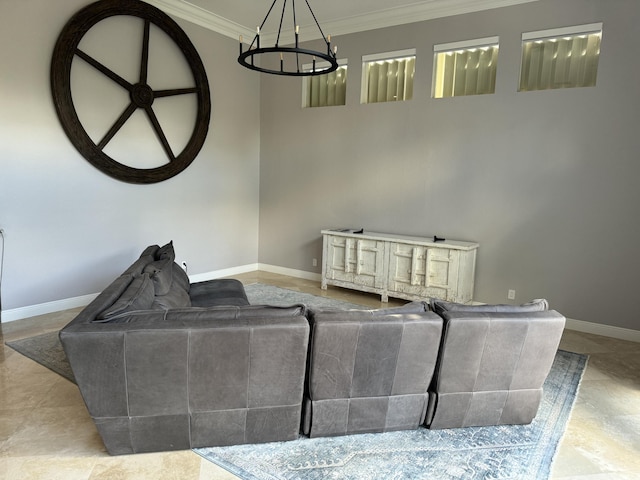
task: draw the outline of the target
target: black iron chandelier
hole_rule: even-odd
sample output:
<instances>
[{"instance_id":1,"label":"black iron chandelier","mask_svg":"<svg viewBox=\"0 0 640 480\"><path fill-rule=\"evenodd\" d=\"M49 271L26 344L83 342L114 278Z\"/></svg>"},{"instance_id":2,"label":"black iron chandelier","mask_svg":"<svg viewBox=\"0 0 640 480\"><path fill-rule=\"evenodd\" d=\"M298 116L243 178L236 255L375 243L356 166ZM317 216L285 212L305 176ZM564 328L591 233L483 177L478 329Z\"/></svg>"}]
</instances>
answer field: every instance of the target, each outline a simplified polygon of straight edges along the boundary
<instances>
[{"instance_id":1,"label":"black iron chandelier","mask_svg":"<svg viewBox=\"0 0 640 480\"><path fill-rule=\"evenodd\" d=\"M295 38L293 47L279 46L288 0L283 1L277 36L273 47L262 47L260 38L261 32L278 0L274 0L261 25L257 27L255 36L247 51L243 51L243 39L240 35L240 54L237 62L247 68L265 73L292 76L309 76L325 74L337 70L338 64L336 57L337 47L331 47L331 36L325 36L307 0L305 2L326 45L326 51L316 51L299 47L299 26L296 15L295 0L291 0L293 27ZM302 65L309 65L309 68L303 68ZM262 60L256 63L256 57Z\"/></svg>"}]
</instances>

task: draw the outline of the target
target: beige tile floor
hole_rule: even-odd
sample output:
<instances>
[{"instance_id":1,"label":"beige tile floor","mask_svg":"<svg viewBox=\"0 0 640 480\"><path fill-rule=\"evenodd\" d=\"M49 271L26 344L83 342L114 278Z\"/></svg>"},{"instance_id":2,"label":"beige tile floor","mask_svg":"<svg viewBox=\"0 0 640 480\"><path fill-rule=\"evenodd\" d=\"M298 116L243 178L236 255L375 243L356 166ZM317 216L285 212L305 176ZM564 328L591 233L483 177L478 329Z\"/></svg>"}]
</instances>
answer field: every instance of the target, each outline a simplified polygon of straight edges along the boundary
<instances>
[{"instance_id":1,"label":"beige tile floor","mask_svg":"<svg viewBox=\"0 0 640 480\"><path fill-rule=\"evenodd\" d=\"M74 384L5 346L3 342L59 329L74 317L78 309L26 319L0 325L0 479L15 480L43 479L80 480L116 479L155 480L171 479L182 480L227 480L237 478L190 451L112 457L107 454ZM573 413L552 471L552 478L566 480L640 480L640 344L566 330L560 348L591 355ZM260 282L340 299L372 307L384 306L376 296L330 287L328 291L321 291L317 282L260 272L235 276L246 283Z\"/></svg>"}]
</instances>

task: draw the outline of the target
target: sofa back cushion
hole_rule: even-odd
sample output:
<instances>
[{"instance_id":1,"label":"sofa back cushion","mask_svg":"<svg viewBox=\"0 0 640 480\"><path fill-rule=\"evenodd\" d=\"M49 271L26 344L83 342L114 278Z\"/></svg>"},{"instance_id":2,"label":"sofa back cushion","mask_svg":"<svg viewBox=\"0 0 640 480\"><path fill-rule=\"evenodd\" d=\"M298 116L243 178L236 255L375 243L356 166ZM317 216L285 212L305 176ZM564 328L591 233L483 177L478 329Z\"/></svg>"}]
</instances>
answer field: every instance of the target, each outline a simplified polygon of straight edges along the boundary
<instances>
[{"instance_id":1,"label":"sofa back cushion","mask_svg":"<svg viewBox=\"0 0 640 480\"><path fill-rule=\"evenodd\" d=\"M414 301L401 306L396 307L373 309L349 309L333 308L311 309L312 315L319 315L332 314L339 315L340 318L344 320L355 319L359 320L365 317L383 317L397 314L420 313L429 311L429 307L428 303L419 301Z\"/></svg>"},{"instance_id":2,"label":"sofa back cushion","mask_svg":"<svg viewBox=\"0 0 640 480\"><path fill-rule=\"evenodd\" d=\"M311 310L309 315L312 333L309 372L309 395L312 400L338 398L371 397L420 393L426 393L434 369L442 331L442 319L431 312L419 311L397 313L397 309L335 311L337 310ZM419 308L416 304L407 309Z\"/></svg>"},{"instance_id":3,"label":"sofa back cushion","mask_svg":"<svg viewBox=\"0 0 640 480\"><path fill-rule=\"evenodd\" d=\"M168 311L166 315L167 322L181 322L187 325L194 327L199 324L204 325L211 322L219 324L238 325L249 319L253 320L263 318L267 320L277 318L289 318L305 316L307 309L303 304L283 307L259 305L231 306L196 307L172 309Z\"/></svg>"},{"instance_id":4,"label":"sofa back cushion","mask_svg":"<svg viewBox=\"0 0 640 480\"><path fill-rule=\"evenodd\" d=\"M148 273L154 285L155 293L155 298L151 308L168 310L175 308L191 307L191 300L189 294L189 280L185 273L175 262L175 250L171 241L163 246L158 248L154 255L155 260L147 265L144 269L144 273Z\"/></svg>"},{"instance_id":5,"label":"sofa back cushion","mask_svg":"<svg viewBox=\"0 0 640 480\"><path fill-rule=\"evenodd\" d=\"M166 310L176 308L191 307L191 301L188 293L189 289L189 280L183 270L174 262L175 254L172 241L162 247L151 245L144 250L141 255L125 272L122 277L131 279L130 283L114 301L100 312L92 321L98 323L128 323L131 319L127 317L134 312L149 310Z\"/></svg>"},{"instance_id":6,"label":"sofa back cushion","mask_svg":"<svg viewBox=\"0 0 640 480\"><path fill-rule=\"evenodd\" d=\"M109 322L122 315L133 311L150 309L155 299L153 283L147 273L134 277L126 288L113 304L98 314L94 322Z\"/></svg>"},{"instance_id":7,"label":"sofa back cushion","mask_svg":"<svg viewBox=\"0 0 640 480\"><path fill-rule=\"evenodd\" d=\"M535 299L527 303L519 305L497 304L491 304L469 305L431 299L430 304L431 310L441 315L445 312L461 312L484 313L526 313L544 311L549 310L549 305L546 299Z\"/></svg>"}]
</instances>

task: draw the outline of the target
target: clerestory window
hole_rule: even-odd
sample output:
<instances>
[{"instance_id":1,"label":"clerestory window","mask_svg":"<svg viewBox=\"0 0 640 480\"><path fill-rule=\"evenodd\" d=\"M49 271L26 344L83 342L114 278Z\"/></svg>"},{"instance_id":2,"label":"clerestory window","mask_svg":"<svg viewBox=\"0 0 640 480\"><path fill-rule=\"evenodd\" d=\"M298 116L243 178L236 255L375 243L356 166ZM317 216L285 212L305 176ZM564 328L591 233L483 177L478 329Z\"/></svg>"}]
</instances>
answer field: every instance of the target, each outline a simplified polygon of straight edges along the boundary
<instances>
[{"instance_id":1,"label":"clerestory window","mask_svg":"<svg viewBox=\"0 0 640 480\"><path fill-rule=\"evenodd\" d=\"M303 100L302 104L303 108L334 106L346 105L347 69L347 60L338 60L339 66L337 70L327 74L304 77L303 86ZM317 64L302 65L305 71L310 71L314 68L321 69L329 66L328 62L317 62Z\"/></svg>"},{"instance_id":2,"label":"clerestory window","mask_svg":"<svg viewBox=\"0 0 640 480\"><path fill-rule=\"evenodd\" d=\"M522 58L519 91L529 91L551 89L584 87L595 86L596 82L602 34L602 23L525 33L522 37Z\"/></svg>"},{"instance_id":3,"label":"clerestory window","mask_svg":"<svg viewBox=\"0 0 640 480\"><path fill-rule=\"evenodd\" d=\"M363 56L361 104L410 100L413 95L413 88L415 69L416 49L407 50Z\"/></svg>"},{"instance_id":4,"label":"clerestory window","mask_svg":"<svg viewBox=\"0 0 640 480\"><path fill-rule=\"evenodd\" d=\"M432 98L438 98L495 93L495 87L499 48L499 37L491 37L476 40L434 45L434 70L432 88Z\"/></svg>"}]
</instances>

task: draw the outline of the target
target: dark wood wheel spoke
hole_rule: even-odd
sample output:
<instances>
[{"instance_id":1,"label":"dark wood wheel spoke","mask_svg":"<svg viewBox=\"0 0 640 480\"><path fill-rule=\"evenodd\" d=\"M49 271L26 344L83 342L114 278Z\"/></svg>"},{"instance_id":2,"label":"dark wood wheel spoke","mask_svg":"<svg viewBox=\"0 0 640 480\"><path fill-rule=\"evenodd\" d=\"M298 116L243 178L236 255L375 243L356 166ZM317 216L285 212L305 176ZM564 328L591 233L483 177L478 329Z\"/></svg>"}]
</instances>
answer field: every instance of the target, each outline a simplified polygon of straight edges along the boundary
<instances>
[{"instance_id":1,"label":"dark wood wheel spoke","mask_svg":"<svg viewBox=\"0 0 640 480\"><path fill-rule=\"evenodd\" d=\"M101 150L105 149L104 148L126 122L135 111L137 107L132 101L129 105L103 138L97 146Z\"/></svg>"},{"instance_id":2,"label":"dark wood wheel spoke","mask_svg":"<svg viewBox=\"0 0 640 480\"><path fill-rule=\"evenodd\" d=\"M142 54L141 58L140 77L140 84L147 84L148 61L149 53L149 43L150 23L148 19L145 19L144 23L143 42Z\"/></svg>"},{"instance_id":3,"label":"dark wood wheel spoke","mask_svg":"<svg viewBox=\"0 0 640 480\"><path fill-rule=\"evenodd\" d=\"M77 55L99 71L121 86L129 91L131 91L133 87L131 84L101 63L96 60L95 59L79 49L76 49L76 55Z\"/></svg>"},{"instance_id":4,"label":"dark wood wheel spoke","mask_svg":"<svg viewBox=\"0 0 640 480\"><path fill-rule=\"evenodd\" d=\"M154 91L154 98L159 98L173 96L188 94L198 93L198 87L192 87L190 88L174 89L170 89Z\"/></svg>"},{"instance_id":5,"label":"dark wood wheel spoke","mask_svg":"<svg viewBox=\"0 0 640 480\"><path fill-rule=\"evenodd\" d=\"M175 157L172 151L167 139L153 110L150 105L145 109L153 127L170 161L174 161Z\"/></svg>"}]
</instances>

